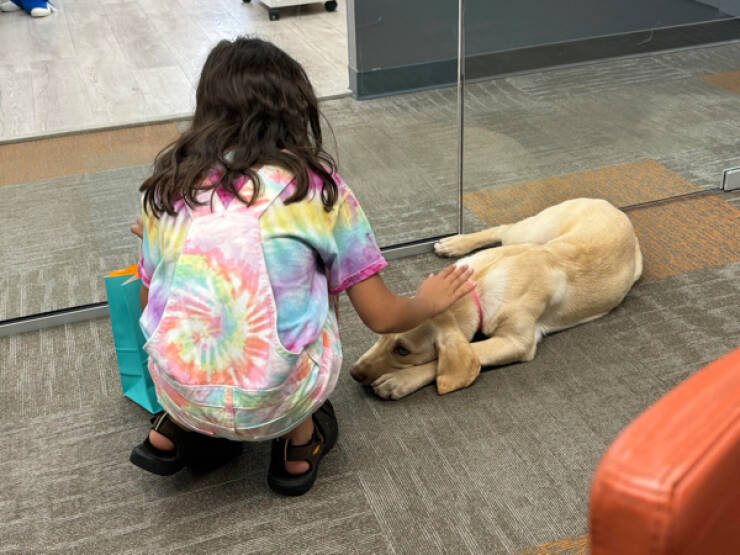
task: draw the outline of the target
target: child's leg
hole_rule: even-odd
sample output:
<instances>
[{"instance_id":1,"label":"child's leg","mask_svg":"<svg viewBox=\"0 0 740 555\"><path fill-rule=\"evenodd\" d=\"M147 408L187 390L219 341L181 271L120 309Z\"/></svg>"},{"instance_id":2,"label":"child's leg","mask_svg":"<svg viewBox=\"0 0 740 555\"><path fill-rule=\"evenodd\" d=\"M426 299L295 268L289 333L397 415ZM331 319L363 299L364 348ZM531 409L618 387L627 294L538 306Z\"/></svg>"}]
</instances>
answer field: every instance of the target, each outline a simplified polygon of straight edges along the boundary
<instances>
[{"instance_id":1,"label":"child's leg","mask_svg":"<svg viewBox=\"0 0 740 555\"><path fill-rule=\"evenodd\" d=\"M162 411L156 415L152 420L153 427L145 441L133 448L130 457L132 463L150 472L161 475L170 475L178 471L187 464L194 464L202 468L214 468L237 454L241 450L237 443L187 430L179 426L166 412Z\"/></svg>"},{"instance_id":2,"label":"child's leg","mask_svg":"<svg viewBox=\"0 0 740 555\"><path fill-rule=\"evenodd\" d=\"M304 445L310 443L313 437L314 427L312 415L309 415L305 420L287 434L281 437L284 439L289 440L291 445ZM308 471L311 465L306 461L285 461L286 471L291 474L302 474Z\"/></svg>"},{"instance_id":3,"label":"child's leg","mask_svg":"<svg viewBox=\"0 0 740 555\"><path fill-rule=\"evenodd\" d=\"M287 434L272 441L269 470L267 478L268 484L275 492L285 495L301 495L311 489L317 476L320 460L335 446L338 435L338 423L331 403L327 400L315 412Z\"/></svg>"},{"instance_id":4,"label":"child's leg","mask_svg":"<svg viewBox=\"0 0 740 555\"><path fill-rule=\"evenodd\" d=\"M282 438L290 441L290 445L304 445L310 443L313 435L314 428L312 416L308 416L306 419ZM163 451L172 451L175 447L173 442L165 436L157 431L152 429L149 433L149 442L157 449ZM285 461L286 471L292 474L302 474L310 469L308 461Z\"/></svg>"}]
</instances>

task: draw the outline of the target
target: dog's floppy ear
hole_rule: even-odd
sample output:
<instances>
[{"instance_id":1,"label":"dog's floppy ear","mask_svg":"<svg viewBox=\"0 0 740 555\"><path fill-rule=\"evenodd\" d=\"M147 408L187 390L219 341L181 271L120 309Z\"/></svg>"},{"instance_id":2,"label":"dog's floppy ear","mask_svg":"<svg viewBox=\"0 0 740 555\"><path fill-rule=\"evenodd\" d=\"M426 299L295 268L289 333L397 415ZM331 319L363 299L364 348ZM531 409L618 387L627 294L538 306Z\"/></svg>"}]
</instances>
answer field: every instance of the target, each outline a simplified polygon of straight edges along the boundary
<instances>
[{"instance_id":1,"label":"dog's floppy ear","mask_svg":"<svg viewBox=\"0 0 740 555\"><path fill-rule=\"evenodd\" d=\"M434 318L438 325L435 340L438 358L436 382L438 394L443 394L467 387L474 382L480 372L481 364L470 344L460 330L452 314L443 314Z\"/></svg>"}]
</instances>

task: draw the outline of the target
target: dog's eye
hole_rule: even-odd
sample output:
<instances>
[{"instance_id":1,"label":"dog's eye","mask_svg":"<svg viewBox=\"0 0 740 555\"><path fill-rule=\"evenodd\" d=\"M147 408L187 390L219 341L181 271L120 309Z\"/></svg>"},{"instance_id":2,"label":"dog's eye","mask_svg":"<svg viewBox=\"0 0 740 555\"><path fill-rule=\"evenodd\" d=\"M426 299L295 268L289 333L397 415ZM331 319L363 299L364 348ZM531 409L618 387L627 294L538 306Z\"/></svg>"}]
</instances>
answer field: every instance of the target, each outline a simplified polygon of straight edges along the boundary
<instances>
[{"instance_id":1,"label":"dog's eye","mask_svg":"<svg viewBox=\"0 0 740 555\"><path fill-rule=\"evenodd\" d=\"M402 357L409 355L410 353L406 348L401 345L397 345L396 347L395 345L393 352L397 355L398 355Z\"/></svg>"}]
</instances>

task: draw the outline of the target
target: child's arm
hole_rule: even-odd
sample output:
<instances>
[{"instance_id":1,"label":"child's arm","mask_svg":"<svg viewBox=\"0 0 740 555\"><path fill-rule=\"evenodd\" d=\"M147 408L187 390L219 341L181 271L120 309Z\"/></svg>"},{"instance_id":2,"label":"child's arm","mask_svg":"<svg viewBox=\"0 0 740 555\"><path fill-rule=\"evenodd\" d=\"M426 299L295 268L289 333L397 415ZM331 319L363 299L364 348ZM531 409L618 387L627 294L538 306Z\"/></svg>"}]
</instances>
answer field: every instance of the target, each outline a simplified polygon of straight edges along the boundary
<instances>
[{"instance_id":1,"label":"child's arm","mask_svg":"<svg viewBox=\"0 0 740 555\"><path fill-rule=\"evenodd\" d=\"M130 231L140 239L143 239L143 222L142 217L137 217L136 224L130 225Z\"/></svg>"},{"instance_id":2,"label":"child's arm","mask_svg":"<svg viewBox=\"0 0 740 555\"><path fill-rule=\"evenodd\" d=\"M140 304L142 312L143 312L146 307L148 303L148 299L149 289L146 287L142 285L139 292L139 296Z\"/></svg>"},{"instance_id":3,"label":"child's arm","mask_svg":"<svg viewBox=\"0 0 740 555\"><path fill-rule=\"evenodd\" d=\"M130 231L140 239L143 239L143 222L141 217L137 217L136 224L130 226ZM139 292L139 299L142 312L146 307L148 303L148 297L149 289L142 285Z\"/></svg>"},{"instance_id":4,"label":"child's arm","mask_svg":"<svg viewBox=\"0 0 740 555\"><path fill-rule=\"evenodd\" d=\"M388 290L381 277L377 274L348 288L347 293L355 309L365 325L377 333L397 333L411 329L448 308L453 303L473 289L474 285L468 280L474 271L466 266L456 267L452 265L444 269L438 275L430 274L419 287L415 296L411 298L395 295Z\"/></svg>"},{"instance_id":5,"label":"child's arm","mask_svg":"<svg viewBox=\"0 0 740 555\"><path fill-rule=\"evenodd\" d=\"M143 240L143 221L141 217L137 217L136 224L130 226L130 231L139 238ZM148 297L149 291L148 287L142 285L139 292L139 299L142 312L146 307L148 303Z\"/></svg>"}]
</instances>

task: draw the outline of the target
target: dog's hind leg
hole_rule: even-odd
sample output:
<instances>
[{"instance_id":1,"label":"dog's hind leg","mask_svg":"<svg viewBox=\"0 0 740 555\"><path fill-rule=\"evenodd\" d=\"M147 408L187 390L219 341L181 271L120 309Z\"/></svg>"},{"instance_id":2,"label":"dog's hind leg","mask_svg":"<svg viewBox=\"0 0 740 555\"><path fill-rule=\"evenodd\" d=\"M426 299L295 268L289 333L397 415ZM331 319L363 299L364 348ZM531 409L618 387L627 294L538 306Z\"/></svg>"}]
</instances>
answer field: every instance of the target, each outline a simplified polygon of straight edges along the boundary
<instances>
[{"instance_id":1,"label":"dog's hind leg","mask_svg":"<svg viewBox=\"0 0 740 555\"><path fill-rule=\"evenodd\" d=\"M515 223L502 227L501 240L502 245L531 244L544 244L563 234L563 221L569 219L568 216L573 214L575 200L549 207L537 214L523 219Z\"/></svg>"},{"instance_id":2,"label":"dog's hind leg","mask_svg":"<svg viewBox=\"0 0 740 555\"><path fill-rule=\"evenodd\" d=\"M505 233L512 226L507 225L503 225L486 229L478 232L448 237L441 240L434 245L435 253L441 256L452 257L461 256L478 249L495 245L503 242Z\"/></svg>"}]
</instances>

